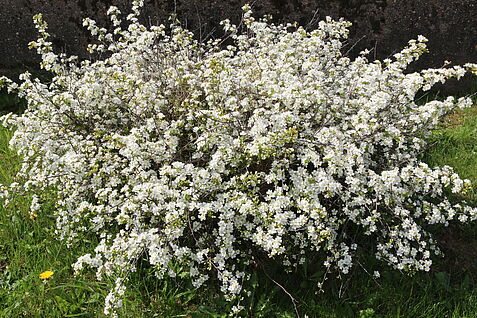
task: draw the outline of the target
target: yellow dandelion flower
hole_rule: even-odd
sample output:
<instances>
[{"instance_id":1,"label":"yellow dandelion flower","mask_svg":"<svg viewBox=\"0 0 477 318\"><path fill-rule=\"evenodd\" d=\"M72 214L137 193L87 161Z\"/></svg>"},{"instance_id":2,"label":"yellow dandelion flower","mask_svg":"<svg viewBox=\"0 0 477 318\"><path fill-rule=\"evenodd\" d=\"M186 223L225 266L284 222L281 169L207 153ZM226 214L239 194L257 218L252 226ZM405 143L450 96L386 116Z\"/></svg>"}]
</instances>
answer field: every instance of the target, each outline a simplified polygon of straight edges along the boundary
<instances>
[{"instance_id":1,"label":"yellow dandelion flower","mask_svg":"<svg viewBox=\"0 0 477 318\"><path fill-rule=\"evenodd\" d=\"M43 272L39 275L40 280L41 279L44 280L48 279L52 277L54 273L53 271L45 271Z\"/></svg>"},{"instance_id":2,"label":"yellow dandelion flower","mask_svg":"<svg viewBox=\"0 0 477 318\"><path fill-rule=\"evenodd\" d=\"M30 218L31 220L35 220L37 216L37 214L33 213L34 214L30 214Z\"/></svg>"}]
</instances>

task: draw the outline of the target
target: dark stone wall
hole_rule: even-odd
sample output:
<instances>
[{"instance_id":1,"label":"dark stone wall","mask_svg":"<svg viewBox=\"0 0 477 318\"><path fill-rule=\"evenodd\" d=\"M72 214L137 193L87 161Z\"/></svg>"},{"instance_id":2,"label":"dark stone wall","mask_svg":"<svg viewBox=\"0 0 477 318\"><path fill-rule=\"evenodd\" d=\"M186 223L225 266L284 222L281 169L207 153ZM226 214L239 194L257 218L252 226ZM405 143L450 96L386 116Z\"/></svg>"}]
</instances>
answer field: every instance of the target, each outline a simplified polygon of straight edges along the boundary
<instances>
[{"instance_id":1,"label":"dark stone wall","mask_svg":"<svg viewBox=\"0 0 477 318\"><path fill-rule=\"evenodd\" d=\"M312 29L318 21L329 15L334 18L343 17L353 23L349 44L351 57L365 48L372 49L371 57L381 59L385 58L400 50L409 40L421 34L429 39L428 45L430 52L413 65L411 70L441 66L446 59L455 64L462 64L468 62L477 62L477 0L277 0L145 0L146 4L142 20L147 24L167 23L169 15L175 12L182 23L199 37L220 37L222 34L219 22L227 17L237 24L241 16L241 7L244 3L253 2L253 10L258 17L270 13L276 22L297 22ZM85 48L90 39L81 24L84 17L94 18L102 26L109 26L105 15L109 5L117 5L124 13L129 13L129 0L0 0L1 5L0 16L0 74L15 78L24 70L35 71L39 60L35 52L27 49L28 42L36 39L36 33L32 21L32 15L41 12L48 23L52 41L58 50L88 58ZM476 80L470 80L465 83L447 85L449 90L464 89Z\"/></svg>"}]
</instances>

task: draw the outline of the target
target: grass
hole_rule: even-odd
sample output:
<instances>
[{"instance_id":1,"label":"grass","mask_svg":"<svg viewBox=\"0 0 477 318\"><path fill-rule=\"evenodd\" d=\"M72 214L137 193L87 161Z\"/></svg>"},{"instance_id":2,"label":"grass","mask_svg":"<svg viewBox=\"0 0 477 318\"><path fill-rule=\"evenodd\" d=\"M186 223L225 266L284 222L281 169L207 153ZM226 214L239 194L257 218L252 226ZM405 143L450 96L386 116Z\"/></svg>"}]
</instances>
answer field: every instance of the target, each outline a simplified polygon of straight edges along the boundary
<instances>
[{"instance_id":1,"label":"grass","mask_svg":"<svg viewBox=\"0 0 477 318\"><path fill-rule=\"evenodd\" d=\"M28 212L29 198L21 197L12 201L8 209L0 208L0 317L62 317L68 314L91 313L91 317L95 315L102 301L100 298L105 295L105 289L103 285L86 278L72 278L70 265L81 253L89 250L88 245L95 243L86 241L84 246L79 246L74 249L70 249L62 242L54 240L54 220L51 215L52 205L47 205L38 213L38 217L32 221ZM2 168L0 172L0 183L11 183L13 174L18 168L19 159L7 147L7 142L11 135L10 131L3 129L0 133L0 160ZM54 270L54 276L45 284L38 278L39 274L46 270Z\"/></svg>"},{"instance_id":2,"label":"grass","mask_svg":"<svg viewBox=\"0 0 477 318\"><path fill-rule=\"evenodd\" d=\"M408 276L388 269L382 264L372 260L363 260L365 267L380 270L383 276L376 281L359 266L354 267L351 279L340 280L332 277L324 284L325 293L320 293L318 288L319 276L315 268L301 268L297 273L287 274L271 263L256 268L247 287L252 293L240 302L246 307L243 317L296 317L296 310L300 313L301 317L357 317L362 318L383 317L477 317L477 226L443 228L438 234L438 239L447 255L444 259L438 260L431 272ZM81 238L83 243L71 246L55 239L54 228L54 200L47 201L35 219L31 219L28 211L29 197L21 197L13 200L7 209L0 207L0 317L102 317L104 298L112 284L107 281L97 282L92 274L85 274L75 277L71 267L78 256L92 251L98 242L95 236ZM233 304L227 303L212 286L197 291L181 278L161 280L154 279L152 271L144 261L131 279L120 317L226 317ZM459 174L477 183L477 107L451 114L432 138L432 147L424 157L430 165L450 165L455 167ZM0 129L0 183L10 183L21 161L7 146L11 131ZM54 276L45 283L37 276L45 270L54 270ZM296 309L293 302L281 286L296 299ZM476 200L473 194L468 200ZM19 102L8 97L10 101Z\"/></svg>"},{"instance_id":3,"label":"grass","mask_svg":"<svg viewBox=\"0 0 477 318\"><path fill-rule=\"evenodd\" d=\"M468 109L457 111L447 116L443 124L443 127L435 132L431 141L432 147L425 157L426 161L431 165L442 165L446 164L455 168L462 177L469 178L472 182L477 184L477 107L473 107Z\"/></svg>"}]
</instances>

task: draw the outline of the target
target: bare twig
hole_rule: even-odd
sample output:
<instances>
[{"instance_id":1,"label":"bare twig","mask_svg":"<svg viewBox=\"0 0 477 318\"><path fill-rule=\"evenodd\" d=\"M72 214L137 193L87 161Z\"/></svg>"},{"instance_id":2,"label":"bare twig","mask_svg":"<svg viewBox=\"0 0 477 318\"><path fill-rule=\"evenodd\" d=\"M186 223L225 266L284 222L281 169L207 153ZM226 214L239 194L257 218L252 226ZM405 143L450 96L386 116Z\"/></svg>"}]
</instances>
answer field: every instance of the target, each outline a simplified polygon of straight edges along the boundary
<instances>
[{"instance_id":1,"label":"bare twig","mask_svg":"<svg viewBox=\"0 0 477 318\"><path fill-rule=\"evenodd\" d=\"M349 52L363 39L366 37L365 35L363 36L359 39L345 52L344 56L348 56Z\"/></svg>"},{"instance_id":2,"label":"bare twig","mask_svg":"<svg viewBox=\"0 0 477 318\"><path fill-rule=\"evenodd\" d=\"M297 306L298 301L292 296L290 292L289 292L279 283L270 276L265 269L265 268L262 263L261 266L261 267L265 275L275 284L282 289L282 290L291 300L294 307L294 310L297 318L300 318L300 315Z\"/></svg>"},{"instance_id":3,"label":"bare twig","mask_svg":"<svg viewBox=\"0 0 477 318\"><path fill-rule=\"evenodd\" d=\"M316 20L315 19L318 13L319 9L318 7L314 12L314 13L311 20L308 23L305 27L305 29L307 32L309 28L312 27Z\"/></svg>"}]
</instances>

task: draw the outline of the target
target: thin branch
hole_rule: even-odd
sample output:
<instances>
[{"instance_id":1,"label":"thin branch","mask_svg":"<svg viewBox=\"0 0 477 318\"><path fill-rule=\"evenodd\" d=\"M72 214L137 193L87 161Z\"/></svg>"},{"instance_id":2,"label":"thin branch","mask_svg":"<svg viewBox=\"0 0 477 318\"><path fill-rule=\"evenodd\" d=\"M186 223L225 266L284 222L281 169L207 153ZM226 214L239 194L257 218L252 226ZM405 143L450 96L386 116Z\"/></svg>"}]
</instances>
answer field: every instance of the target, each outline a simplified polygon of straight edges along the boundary
<instances>
[{"instance_id":1,"label":"thin branch","mask_svg":"<svg viewBox=\"0 0 477 318\"><path fill-rule=\"evenodd\" d=\"M279 283L270 276L265 269L265 268L262 263L261 266L261 267L265 275L275 284L280 288L281 288L284 293L291 299L294 309L295 313L297 318L299 318L301 317L298 310L297 305L298 301L292 296L290 292L289 292Z\"/></svg>"}]
</instances>

